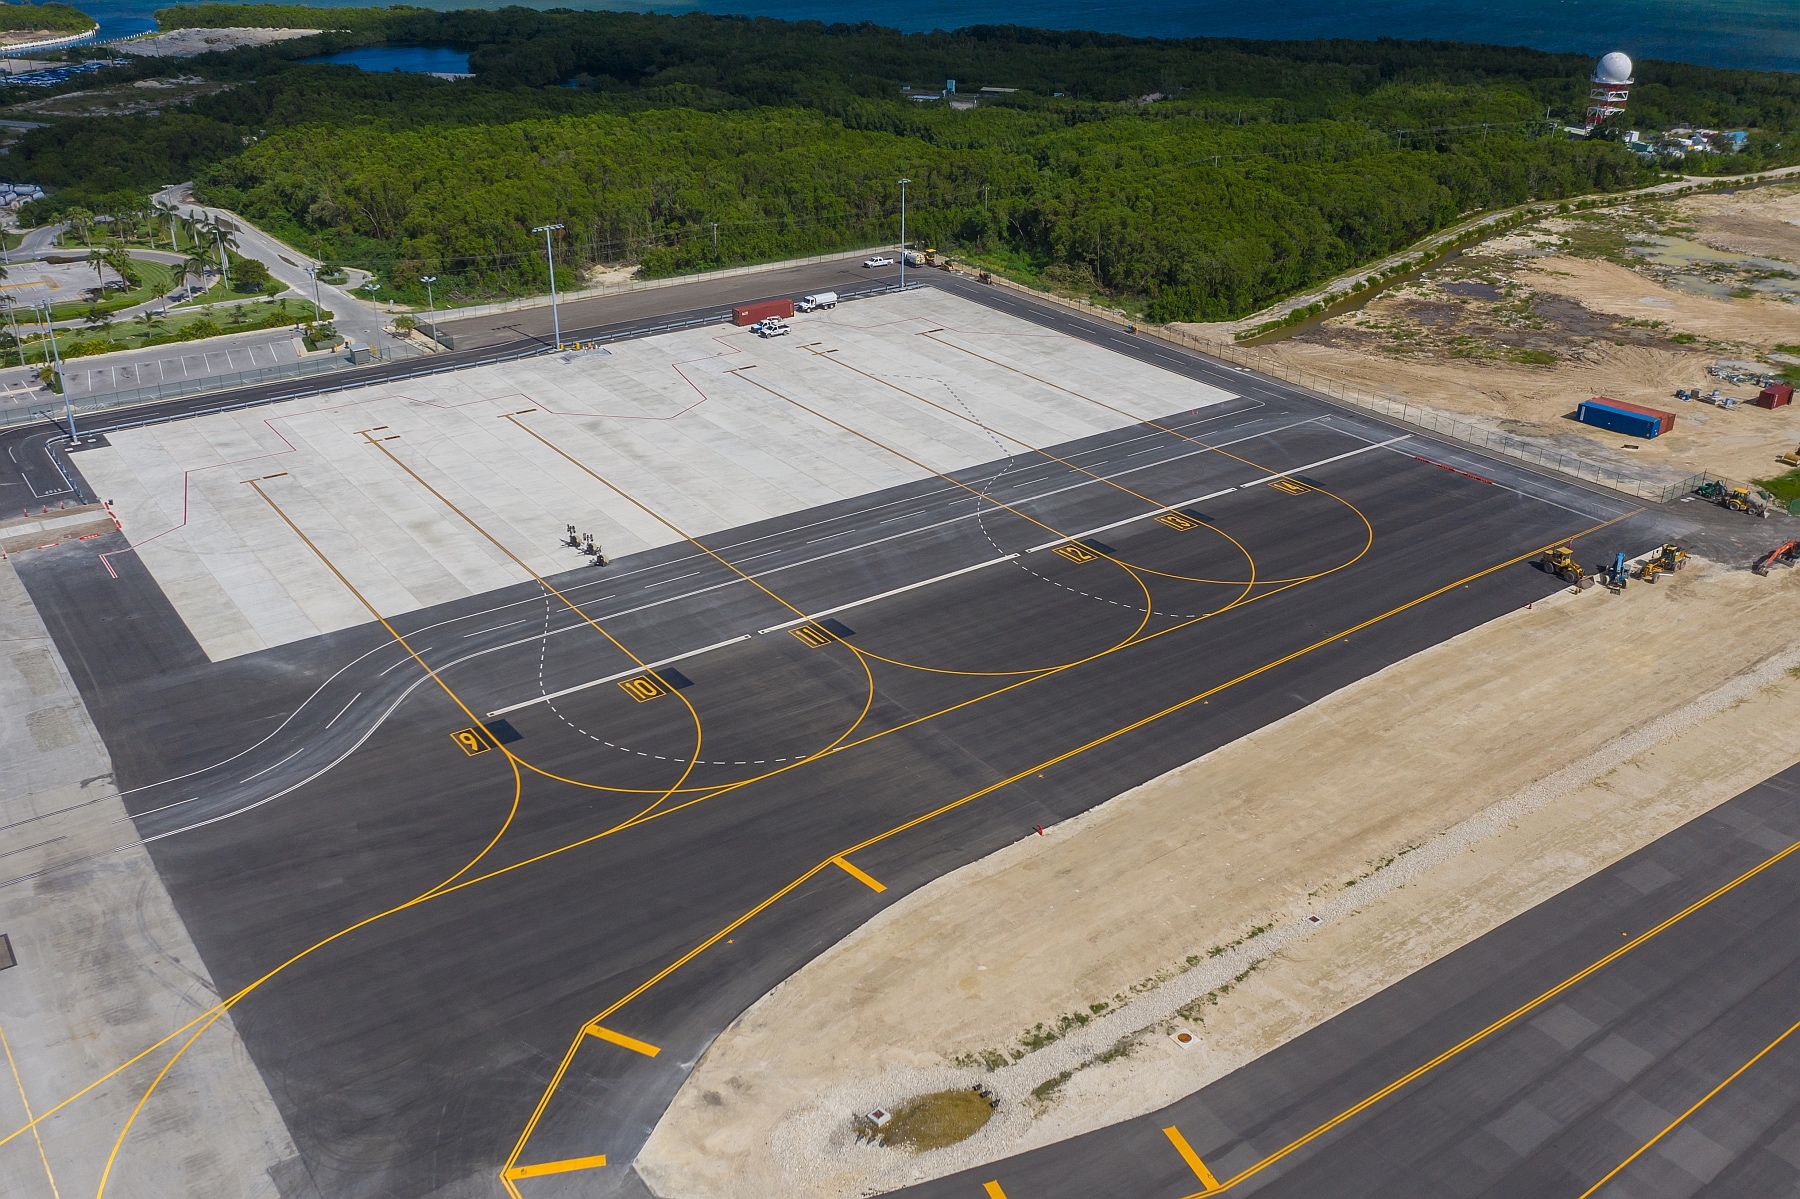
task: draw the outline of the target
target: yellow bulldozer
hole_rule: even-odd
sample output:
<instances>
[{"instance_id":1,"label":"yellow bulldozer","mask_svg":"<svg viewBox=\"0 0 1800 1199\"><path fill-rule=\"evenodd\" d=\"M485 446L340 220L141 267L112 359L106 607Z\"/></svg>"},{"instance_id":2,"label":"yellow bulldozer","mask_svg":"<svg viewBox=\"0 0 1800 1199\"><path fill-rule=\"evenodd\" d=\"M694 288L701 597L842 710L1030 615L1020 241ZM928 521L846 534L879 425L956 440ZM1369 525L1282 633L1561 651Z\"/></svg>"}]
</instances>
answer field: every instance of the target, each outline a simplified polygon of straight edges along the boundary
<instances>
[{"instance_id":1,"label":"yellow bulldozer","mask_svg":"<svg viewBox=\"0 0 1800 1199\"><path fill-rule=\"evenodd\" d=\"M1578 588L1585 589L1594 585L1594 578L1588 574L1575 557L1571 543L1551 547L1543 552L1539 561L1540 567Z\"/></svg>"},{"instance_id":2,"label":"yellow bulldozer","mask_svg":"<svg viewBox=\"0 0 1800 1199\"><path fill-rule=\"evenodd\" d=\"M1687 551L1675 543L1666 543L1638 568L1637 576L1640 580L1651 583L1655 583L1659 575L1670 573L1682 569L1688 557Z\"/></svg>"}]
</instances>

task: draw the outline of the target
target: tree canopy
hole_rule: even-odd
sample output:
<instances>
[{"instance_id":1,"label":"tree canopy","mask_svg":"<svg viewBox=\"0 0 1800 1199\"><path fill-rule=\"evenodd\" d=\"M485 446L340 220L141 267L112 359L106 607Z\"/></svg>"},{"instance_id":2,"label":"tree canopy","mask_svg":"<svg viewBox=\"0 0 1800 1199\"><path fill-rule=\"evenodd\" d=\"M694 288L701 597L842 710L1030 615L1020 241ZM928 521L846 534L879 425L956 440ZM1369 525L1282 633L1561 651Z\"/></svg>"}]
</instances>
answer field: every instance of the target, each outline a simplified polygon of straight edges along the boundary
<instances>
[{"instance_id":1,"label":"tree canopy","mask_svg":"<svg viewBox=\"0 0 1800 1199\"><path fill-rule=\"evenodd\" d=\"M194 5L160 12L164 25L320 28L321 35L170 64L142 63L101 72L99 82L181 69L232 84L164 115L67 120L26 134L12 152L24 176L59 190L26 214L43 217L72 204L103 212L139 204L150 187L193 177L203 200L232 208L322 258L376 269L390 294L409 295L424 274L451 300L541 288L545 269L533 225L564 223L563 261L572 266L637 260L652 275L879 243L897 234L898 176L910 176L909 232L928 242L1101 294L1132 297L1161 319L1232 318L1352 265L1397 250L1475 209L1638 186L1657 177L1656 167L1612 142L1566 138L1558 124L1580 119L1590 60L1521 49L1418 42L1158 40L994 26L908 36L885 28L704 15ZM1632 120L1753 129L1744 154L1684 164L1684 169L1752 169L1792 160L1800 76L1640 62ZM297 62L301 57L366 44L447 46L468 51L475 79L466 82ZM951 78L973 109L913 101L903 87L934 95Z\"/></svg>"}]
</instances>

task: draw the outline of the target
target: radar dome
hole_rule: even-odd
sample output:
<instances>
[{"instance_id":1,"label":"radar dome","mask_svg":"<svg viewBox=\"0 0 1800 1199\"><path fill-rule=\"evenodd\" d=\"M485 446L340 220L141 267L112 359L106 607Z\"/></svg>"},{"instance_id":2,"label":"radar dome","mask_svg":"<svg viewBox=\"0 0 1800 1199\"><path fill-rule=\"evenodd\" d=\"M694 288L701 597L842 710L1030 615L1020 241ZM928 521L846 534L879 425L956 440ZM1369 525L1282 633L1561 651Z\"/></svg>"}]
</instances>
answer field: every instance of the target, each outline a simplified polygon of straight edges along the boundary
<instances>
[{"instance_id":1,"label":"radar dome","mask_svg":"<svg viewBox=\"0 0 1800 1199\"><path fill-rule=\"evenodd\" d=\"M1610 84L1627 84L1632 82L1633 65L1631 59L1622 52L1613 51L1601 58L1593 76L1595 82Z\"/></svg>"}]
</instances>

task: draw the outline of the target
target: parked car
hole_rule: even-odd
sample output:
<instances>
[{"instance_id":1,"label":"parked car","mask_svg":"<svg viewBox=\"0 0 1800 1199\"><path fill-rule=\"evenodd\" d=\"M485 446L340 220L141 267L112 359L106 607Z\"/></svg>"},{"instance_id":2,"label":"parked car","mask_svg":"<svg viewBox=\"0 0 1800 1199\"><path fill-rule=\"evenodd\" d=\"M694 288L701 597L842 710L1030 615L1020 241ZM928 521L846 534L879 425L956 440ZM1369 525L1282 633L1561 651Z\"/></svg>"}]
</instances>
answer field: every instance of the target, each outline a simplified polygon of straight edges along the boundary
<instances>
[{"instance_id":1,"label":"parked car","mask_svg":"<svg viewBox=\"0 0 1800 1199\"><path fill-rule=\"evenodd\" d=\"M780 317L769 317L753 326L753 330L758 336L767 338L786 335L792 331Z\"/></svg>"},{"instance_id":2,"label":"parked car","mask_svg":"<svg viewBox=\"0 0 1800 1199\"><path fill-rule=\"evenodd\" d=\"M877 255L864 260L862 264L863 268L875 268L891 266L895 264L895 260L885 256Z\"/></svg>"}]
</instances>

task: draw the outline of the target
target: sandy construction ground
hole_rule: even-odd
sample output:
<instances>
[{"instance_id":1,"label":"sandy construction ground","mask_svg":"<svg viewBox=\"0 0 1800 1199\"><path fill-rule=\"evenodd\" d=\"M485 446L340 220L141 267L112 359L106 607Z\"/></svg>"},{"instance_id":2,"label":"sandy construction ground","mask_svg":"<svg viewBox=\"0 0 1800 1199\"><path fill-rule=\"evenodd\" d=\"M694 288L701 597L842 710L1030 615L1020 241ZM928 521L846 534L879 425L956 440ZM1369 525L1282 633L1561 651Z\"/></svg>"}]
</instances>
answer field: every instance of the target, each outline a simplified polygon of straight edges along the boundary
<instances>
[{"instance_id":1,"label":"sandy construction ground","mask_svg":"<svg viewBox=\"0 0 1800 1199\"><path fill-rule=\"evenodd\" d=\"M187 28L163 32L141 40L120 43L116 48L122 53L151 57L192 57L202 54L268 44L314 35L322 31L309 29L243 28Z\"/></svg>"},{"instance_id":2,"label":"sandy construction ground","mask_svg":"<svg viewBox=\"0 0 1800 1199\"><path fill-rule=\"evenodd\" d=\"M658 1195L813 1196L871 1193L969 1166L1153 1110L1212 1081L1800 759L1800 632L1792 627L1800 573L1764 578L1698 563L1661 586L1558 595L1430 649L1071 821L943 878L899 902L762 999L709 1048L637 1161ZM850 1115L979 1078L1003 1096L997 1117L962 1145L918 1155L854 1143ZM1179 1048L1169 1034L1185 1027L1198 1044Z\"/></svg>"},{"instance_id":3,"label":"sandy construction ground","mask_svg":"<svg viewBox=\"0 0 1800 1199\"><path fill-rule=\"evenodd\" d=\"M1598 461L1749 479L1786 471L1775 459L1800 444L1800 413L1793 407L1772 412L1743 405L1729 409L1675 399L1676 389L1717 387L1727 396L1748 401L1760 386L1709 378L1706 367L1721 362L1773 377L1800 363L1800 187L1782 185L1729 194L1646 200L1619 207L1554 216L1484 243L1384 292L1360 309L1309 326L1256 352L1372 393L1465 415L1490 428L1541 439ZM1599 394L1677 413L1675 431L1649 443L1580 425L1572 419L1577 403Z\"/></svg>"}]
</instances>

